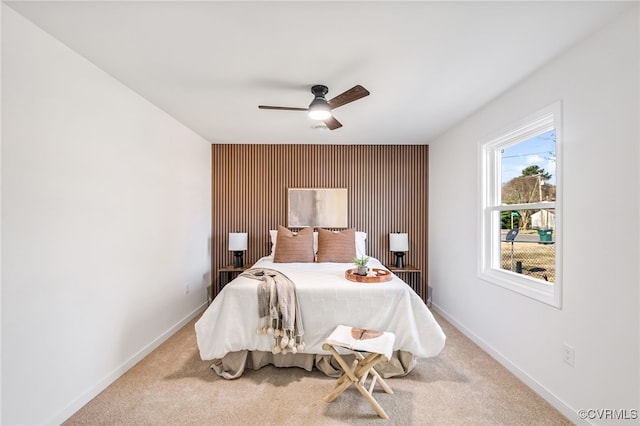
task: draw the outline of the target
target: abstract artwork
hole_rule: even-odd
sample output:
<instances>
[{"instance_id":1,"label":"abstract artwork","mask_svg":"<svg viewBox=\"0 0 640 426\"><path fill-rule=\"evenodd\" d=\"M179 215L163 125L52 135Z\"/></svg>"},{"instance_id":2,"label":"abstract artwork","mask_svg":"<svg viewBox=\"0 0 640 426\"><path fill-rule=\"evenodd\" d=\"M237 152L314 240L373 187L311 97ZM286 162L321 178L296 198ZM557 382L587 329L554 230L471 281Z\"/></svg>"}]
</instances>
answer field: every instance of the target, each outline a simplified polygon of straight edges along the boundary
<instances>
[{"instance_id":1,"label":"abstract artwork","mask_svg":"<svg viewBox=\"0 0 640 426\"><path fill-rule=\"evenodd\" d=\"M301 227L347 228L347 188L288 188L288 227L292 228Z\"/></svg>"}]
</instances>

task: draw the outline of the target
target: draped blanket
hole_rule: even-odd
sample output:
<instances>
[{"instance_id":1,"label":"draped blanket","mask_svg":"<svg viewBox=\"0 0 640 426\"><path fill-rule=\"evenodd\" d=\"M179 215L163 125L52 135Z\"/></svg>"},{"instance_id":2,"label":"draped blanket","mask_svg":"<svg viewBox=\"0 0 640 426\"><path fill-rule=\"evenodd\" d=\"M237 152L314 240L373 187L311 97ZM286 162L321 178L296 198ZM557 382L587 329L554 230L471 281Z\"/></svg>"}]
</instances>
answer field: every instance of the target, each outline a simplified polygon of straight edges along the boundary
<instances>
[{"instance_id":1,"label":"draped blanket","mask_svg":"<svg viewBox=\"0 0 640 426\"><path fill-rule=\"evenodd\" d=\"M250 268L240 275L260 281L257 288L259 325L257 333L262 334L272 335L274 339L272 350L274 354L282 352L284 354L290 352L294 354L304 349L304 343L302 339L304 332L299 305L296 295L295 284L285 275L279 271L267 268Z\"/></svg>"}]
</instances>

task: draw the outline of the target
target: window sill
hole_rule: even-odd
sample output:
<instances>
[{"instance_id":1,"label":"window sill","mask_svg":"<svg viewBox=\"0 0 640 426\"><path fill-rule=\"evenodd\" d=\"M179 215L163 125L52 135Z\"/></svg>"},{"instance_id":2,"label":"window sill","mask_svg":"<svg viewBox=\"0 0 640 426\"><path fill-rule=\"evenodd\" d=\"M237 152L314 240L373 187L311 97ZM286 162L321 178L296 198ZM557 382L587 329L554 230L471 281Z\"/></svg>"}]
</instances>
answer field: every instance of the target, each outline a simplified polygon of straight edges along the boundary
<instances>
[{"instance_id":1,"label":"window sill","mask_svg":"<svg viewBox=\"0 0 640 426\"><path fill-rule=\"evenodd\" d=\"M487 282L491 283L533 299L557 308L561 308L560 288L558 283L548 283L520 274L514 272L491 269L479 272L479 278Z\"/></svg>"}]
</instances>

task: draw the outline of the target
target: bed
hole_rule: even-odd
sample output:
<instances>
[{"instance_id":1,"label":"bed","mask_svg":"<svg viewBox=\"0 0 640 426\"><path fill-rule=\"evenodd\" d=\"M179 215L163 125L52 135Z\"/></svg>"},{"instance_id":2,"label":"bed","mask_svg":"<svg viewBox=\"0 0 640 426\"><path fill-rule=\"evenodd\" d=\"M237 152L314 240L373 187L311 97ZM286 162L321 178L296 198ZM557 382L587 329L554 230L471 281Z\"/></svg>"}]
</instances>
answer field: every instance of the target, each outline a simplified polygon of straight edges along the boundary
<instances>
[{"instance_id":1,"label":"bed","mask_svg":"<svg viewBox=\"0 0 640 426\"><path fill-rule=\"evenodd\" d=\"M212 361L212 369L223 378L230 379L240 377L246 368L257 369L269 364L279 367L300 367L310 371L315 368L332 377L341 373L329 352L322 349L322 344L336 326L342 324L362 328L393 332L396 336L393 358L379 368L383 378L408 374L414 367L417 359L439 355L444 346L445 335L422 300L407 284L393 273L389 281L377 283L361 283L345 279L345 271L355 266L352 262L322 262L279 262L275 246L271 255L261 258L248 271L265 269L279 271L295 283L295 291L304 329L304 348L296 353L273 353L274 339L272 335L256 332L262 326L258 314L258 280L245 274L240 275L223 288L195 325L197 341L201 358ZM387 269L376 259L370 257L368 266L372 268ZM322 247L313 255L315 260L320 258ZM318 243L314 242L314 252Z\"/></svg>"}]
</instances>

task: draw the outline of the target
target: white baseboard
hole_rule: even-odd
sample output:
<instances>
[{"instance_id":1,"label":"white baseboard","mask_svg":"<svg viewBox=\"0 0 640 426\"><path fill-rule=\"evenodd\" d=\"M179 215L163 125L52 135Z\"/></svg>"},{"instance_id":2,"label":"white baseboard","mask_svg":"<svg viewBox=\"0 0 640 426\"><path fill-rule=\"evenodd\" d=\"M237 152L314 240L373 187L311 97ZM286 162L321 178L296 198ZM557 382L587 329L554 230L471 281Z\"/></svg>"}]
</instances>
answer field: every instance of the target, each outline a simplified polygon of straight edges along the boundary
<instances>
[{"instance_id":1,"label":"white baseboard","mask_svg":"<svg viewBox=\"0 0 640 426\"><path fill-rule=\"evenodd\" d=\"M575 424L580 425L591 425L591 423L581 418L577 415L577 410L571 407L522 370L485 341L470 330L455 318L436 304L434 302L431 309L443 317L457 329L486 352L493 358L518 378Z\"/></svg>"},{"instance_id":2,"label":"white baseboard","mask_svg":"<svg viewBox=\"0 0 640 426\"><path fill-rule=\"evenodd\" d=\"M114 382L127 371L158 347L190 321L207 307L207 302L204 302L193 311L179 321L135 354L97 383L77 398L60 412L44 424L51 425L57 425L61 424L92 399Z\"/></svg>"}]
</instances>

